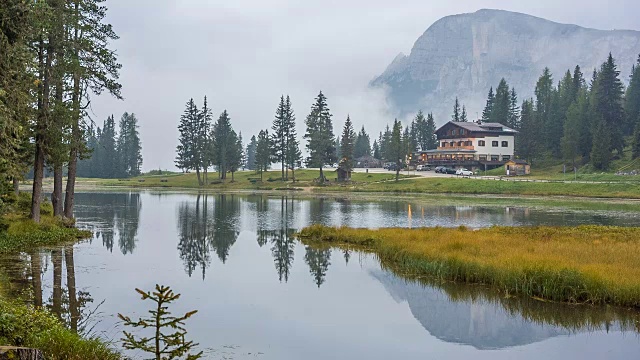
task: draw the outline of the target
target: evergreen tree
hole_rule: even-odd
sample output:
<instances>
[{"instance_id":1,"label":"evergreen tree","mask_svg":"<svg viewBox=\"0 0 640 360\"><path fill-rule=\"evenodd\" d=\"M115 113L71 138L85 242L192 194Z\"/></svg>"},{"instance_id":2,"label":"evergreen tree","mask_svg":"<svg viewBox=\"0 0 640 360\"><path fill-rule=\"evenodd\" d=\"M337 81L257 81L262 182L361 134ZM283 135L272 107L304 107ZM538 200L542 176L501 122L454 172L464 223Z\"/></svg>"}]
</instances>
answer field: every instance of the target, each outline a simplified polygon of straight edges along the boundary
<instances>
[{"instance_id":1,"label":"evergreen tree","mask_svg":"<svg viewBox=\"0 0 640 360\"><path fill-rule=\"evenodd\" d=\"M247 144L246 153L246 168L249 170L256 170L256 158L257 142L256 135L252 136L248 145Z\"/></svg>"},{"instance_id":2,"label":"evergreen tree","mask_svg":"<svg viewBox=\"0 0 640 360\"><path fill-rule=\"evenodd\" d=\"M516 144L519 157L526 159L532 163L536 155L538 155L540 147L539 140L539 133L541 130L537 123L532 99L530 100L524 100L521 107L521 119L520 132L519 132Z\"/></svg>"},{"instance_id":3,"label":"evergreen tree","mask_svg":"<svg viewBox=\"0 0 640 360\"><path fill-rule=\"evenodd\" d=\"M482 114L482 122L489 122L491 118L491 112L492 112L495 100L494 92L492 86L489 91L485 107Z\"/></svg>"},{"instance_id":4,"label":"evergreen tree","mask_svg":"<svg viewBox=\"0 0 640 360\"><path fill-rule=\"evenodd\" d=\"M103 125L102 131L99 137L99 141L100 157L96 160L103 164L98 176L106 178L115 178L119 176L118 167L118 157L116 135L115 120L112 114L111 116L107 118Z\"/></svg>"},{"instance_id":5,"label":"evergreen tree","mask_svg":"<svg viewBox=\"0 0 640 360\"><path fill-rule=\"evenodd\" d=\"M292 172L292 178L295 183L295 171L296 167L300 167L302 159L302 155L297 138L293 135L288 142L287 157L287 161L288 167Z\"/></svg>"},{"instance_id":6,"label":"evergreen tree","mask_svg":"<svg viewBox=\"0 0 640 360\"><path fill-rule=\"evenodd\" d=\"M119 177L120 176L130 177L140 175L141 171L142 160L141 149L142 149L138 131L138 121L135 114L125 112L122 116L119 125L120 131L117 143Z\"/></svg>"},{"instance_id":7,"label":"evergreen tree","mask_svg":"<svg viewBox=\"0 0 640 360\"><path fill-rule=\"evenodd\" d=\"M462 112L460 117L460 121L463 122L468 122L468 118L466 108L463 104L462 108Z\"/></svg>"},{"instance_id":8,"label":"evergreen tree","mask_svg":"<svg viewBox=\"0 0 640 360\"><path fill-rule=\"evenodd\" d=\"M575 168L576 166L576 159L582 157L588 156L591 149L589 145L591 143L589 127L590 127L589 114L589 102L585 89L581 89L577 96L577 99L570 106L566 115L566 120L564 128L564 135L562 139L562 152L565 160L570 160Z\"/></svg>"},{"instance_id":9,"label":"evergreen tree","mask_svg":"<svg viewBox=\"0 0 640 360\"><path fill-rule=\"evenodd\" d=\"M428 150L428 143L429 139L432 134L429 134L427 126L427 122L423 112L420 109L414 118L413 123L415 124L415 128L417 144L418 148L422 151Z\"/></svg>"},{"instance_id":10,"label":"evergreen tree","mask_svg":"<svg viewBox=\"0 0 640 360\"><path fill-rule=\"evenodd\" d=\"M354 148L354 158L360 158L366 156L371 156L372 152L371 144L369 134L365 130L364 126L363 126L357 136Z\"/></svg>"},{"instance_id":11,"label":"evergreen tree","mask_svg":"<svg viewBox=\"0 0 640 360\"><path fill-rule=\"evenodd\" d=\"M493 105L492 109L490 113L489 121L495 123L499 123L506 126L509 126L510 119L511 97L509 86L504 78L502 78L496 90L495 96L493 101Z\"/></svg>"},{"instance_id":12,"label":"evergreen tree","mask_svg":"<svg viewBox=\"0 0 640 360\"><path fill-rule=\"evenodd\" d=\"M425 142L427 148L422 150L428 150L437 148L438 144L437 138L435 133L436 129L435 121L432 113L429 113L427 117L425 134L427 135Z\"/></svg>"},{"instance_id":13,"label":"evergreen tree","mask_svg":"<svg viewBox=\"0 0 640 360\"><path fill-rule=\"evenodd\" d=\"M396 164L396 181L400 180L399 179L399 174L403 164L406 154L406 149L403 143L403 131L401 122L395 119L392 132L391 131L389 142L386 149L387 153L385 157L388 161L391 161Z\"/></svg>"},{"instance_id":14,"label":"evergreen tree","mask_svg":"<svg viewBox=\"0 0 640 360\"><path fill-rule=\"evenodd\" d=\"M256 168L260 174L261 181L263 178L263 172L267 171L272 163L272 154L271 139L269 135L267 130L261 130L258 136L256 148L256 153L255 160Z\"/></svg>"},{"instance_id":15,"label":"evergreen tree","mask_svg":"<svg viewBox=\"0 0 640 360\"><path fill-rule=\"evenodd\" d=\"M594 131L594 142L593 147L600 147L606 145L610 151L616 150L621 156L624 146L623 130L626 122L623 106L623 85L619 78L619 72L611 54L610 53L607 61L603 63L600 70L597 74L597 78L593 86L590 102L591 102L591 111L596 122L600 120L604 122L600 124L596 123L595 127L605 127L610 141L606 143L597 139L599 136L597 131ZM608 162L601 161L600 164L608 165ZM598 167L600 170L605 168Z\"/></svg>"},{"instance_id":16,"label":"evergreen tree","mask_svg":"<svg viewBox=\"0 0 640 360\"><path fill-rule=\"evenodd\" d=\"M293 111L292 104L288 94L285 101L285 128L286 146L287 150L285 154L285 161L287 165L285 168L285 180L288 180L288 171L289 167L293 172L295 167L300 160L301 154L297 137L295 121L295 115Z\"/></svg>"},{"instance_id":17,"label":"evergreen tree","mask_svg":"<svg viewBox=\"0 0 640 360\"><path fill-rule=\"evenodd\" d=\"M510 95L509 119L507 126L513 129L518 130L520 127L520 109L518 105L518 99L517 94L514 87L512 89Z\"/></svg>"},{"instance_id":18,"label":"evergreen tree","mask_svg":"<svg viewBox=\"0 0 640 360\"><path fill-rule=\"evenodd\" d=\"M639 115L632 139L632 159L636 159L640 157L640 113Z\"/></svg>"},{"instance_id":19,"label":"evergreen tree","mask_svg":"<svg viewBox=\"0 0 640 360\"><path fill-rule=\"evenodd\" d=\"M228 168L232 175L232 182L235 181L234 176L235 172L241 168L244 161L244 156L242 140L242 136L240 133L239 135L232 129L229 135L229 142L230 146L227 154L228 160Z\"/></svg>"},{"instance_id":20,"label":"evergreen tree","mask_svg":"<svg viewBox=\"0 0 640 360\"><path fill-rule=\"evenodd\" d=\"M324 182L325 179L323 171L324 166L333 164L336 160L336 150L331 117L332 117L327 104L326 98L322 92L320 92L311 108L311 112L307 117L305 122L307 127L305 137L307 140L307 148L309 152L309 156L306 163L310 167L318 167L320 170L320 182Z\"/></svg>"},{"instance_id":21,"label":"evergreen tree","mask_svg":"<svg viewBox=\"0 0 640 360\"><path fill-rule=\"evenodd\" d=\"M348 116L345 122L340 142L341 153L341 157L339 163L339 167L347 172L351 172L354 166L354 148L356 136L352 123L349 116Z\"/></svg>"},{"instance_id":22,"label":"evergreen tree","mask_svg":"<svg viewBox=\"0 0 640 360\"><path fill-rule=\"evenodd\" d=\"M216 122L213 127L213 133L211 137L213 147L212 151L213 157L212 163L217 169L220 179L225 180L228 172L231 171L237 148L237 139L231 125L229 116L226 110L224 110Z\"/></svg>"},{"instance_id":23,"label":"evergreen tree","mask_svg":"<svg viewBox=\"0 0 640 360\"><path fill-rule=\"evenodd\" d=\"M205 96L202 110L199 115L197 123L197 140L196 149L198 161L201 165L204 172L204 184L207 184L208 170L211 166L210 149L212 145L211 133L213 117L211 107L209 109L207 97Z\"/></svg>"},{"instance_id":24,"label":"evergreen tree","mask_svg":"<svg viewBox=\"0 0 640 360\"><path fill-rule=\"evenodd\" d=\"M625 111L627 118L627 127L628 131L632 131L638 127L638 119L640 119L640 56L639 54L637 64L632 67L632 71L630 77L630 82L626 92L625 101Z\"/></svg>"},{"instance_id":25,"label":"evergreen tree","mask_svg":"<svg viewBox=\"0 0 640 360\"><path fill-rule=\"evenodd\" d=\"M198 157L198 139L199 133L197 127L200 116L198 109L192 97L187 103L183 114L180 118L180 122L178 128L180 134L179 137L177 149L177 154L175 162L176 167L185 172L196 169L199 183L202 184L200 177L200 171Z\"/></svg>"},{"instance_id":26,"label":"evergreen tree","mask_svg":"<svg viewBox=\"0 0 640 360\"><path fill-rule=\"evenodd\" d=\"M284 182L285 178L286 157L287 147L287 139L288 141L287 133L288 129L286 108L284 96L282 94L276 113L272 128L272 143L274 147L273 150L276 161L281 162L281 178Z\"/></svg>"},{"instance_id":27,"label":"evergreen tree","mask_svg":"<svg viewBox=\"0 0 640 360\"><path fill-rule=\"evenodd\" d=\"M562 127L558 126L558 122L553 117L553 106L555 89L553 87L553 79L549 69L545 68L536 85L535 92L536 97L535 110L536 121L543 131L536 132L536 141L542 145L537 149L541 151L546 149L550 150L556 148L559 150L559 137L563 135Z\"/></svg>"},{"instance_id":28,"label":"evergreen tree","mask_svg":"<svg viewBox=\"0 0 640 360\"><path fill-rule=\"evenodd\" d=\"M378 145L378 141L376 140L374 140L374 142L372 146L372 155L375 159L382 160L382 158L380 148Z\"/></svg>"},{"instance_id":29,"label":"evergreen tree","mask_svg":"<svg viewBox=\"0 0 640 360\"><path fill-rule=\"evenodd\" d=\"M453 115L452 116L452 121L456 122L460 122L460 106L459 101L457 96L454 103Z\"/></svg>"},{"instance_id":30,"label":"evergreen tree","mask_svg":"<svg viewBox=\"0 0 640 360\"><path fill-rule=\"evenodd\" d=\"M607 170L609 167L611 159L611 135L605 119L599 116L596 120L593 132L594 136L593 143L593 147L591 153L591 162L595 169L602 170Z\"/></svg>"}]
</instances>

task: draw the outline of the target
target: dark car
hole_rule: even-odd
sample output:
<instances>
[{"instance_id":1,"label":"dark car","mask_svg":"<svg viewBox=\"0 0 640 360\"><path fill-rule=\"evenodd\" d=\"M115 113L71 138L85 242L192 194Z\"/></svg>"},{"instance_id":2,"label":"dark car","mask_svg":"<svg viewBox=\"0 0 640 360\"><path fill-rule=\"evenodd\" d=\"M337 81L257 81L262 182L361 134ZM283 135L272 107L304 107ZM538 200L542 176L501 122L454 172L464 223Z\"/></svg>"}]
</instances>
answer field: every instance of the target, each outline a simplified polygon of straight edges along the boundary
<instances>
[{"instance_id":1,"label":"dark car","mask_svg":"<svg viewBox=\"0 0 640 360\"><path fill-rule=\"evenodd\" d=\"M435 173L444 173L444 171L442 171L446 168L443 166L437 166L435 169Z\"/></svg>"},{"instance_id":2,"label":"dark car","mask_svg":"<svg viewBox=\"0 0 640 360\"><path fill-rule=\"evenodd\" d=\"M445 168L444 173L448 174L452 174L455 175L456 173L456 169L450 168Z\"/></svg>"}]
</instances>

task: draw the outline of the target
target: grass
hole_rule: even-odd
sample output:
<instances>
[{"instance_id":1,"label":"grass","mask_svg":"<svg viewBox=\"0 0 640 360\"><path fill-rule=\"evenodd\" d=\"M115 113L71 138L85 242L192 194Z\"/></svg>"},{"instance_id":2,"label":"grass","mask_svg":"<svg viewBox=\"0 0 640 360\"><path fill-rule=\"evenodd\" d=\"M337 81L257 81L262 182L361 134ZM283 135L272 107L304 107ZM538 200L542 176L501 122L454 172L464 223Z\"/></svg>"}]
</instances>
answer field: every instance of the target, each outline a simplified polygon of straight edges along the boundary
<instances>
[{"instance_id":1,"label":"grass","mask_svg":"<svg viewBox=\"0 0 640 360\"><path fill-rule=\"evenodd\" d=\"M122 355L97 338L86 339L67 329L51 314L43 309L37 309L31 306L14 303L0 299L0 344L4 345L25 347L38 349L42 351L46 359L51 360L112 360L123 359Z\"/></svg>"},{"instance_id":2,"label":"grass","mask_svg":"<svg viewBox=\"0 0 640 360\"><path fill-rule=\"evenodd\" d=\"M607 198L640 199L640 182L636 184L619 183L615 184L585 183L547 183L465 179L451 178L421 178L404 181L368 184L349 190L353 191L376 192L442 194L482 194L505 195L554 196L565 196L595 198Z\"/></svg>"},{"instance_id":3,"label":"grass","mask_svg":"<svg viewBox=\"0 0 640 360\"><path fill-rule=\"evenodd\" d=\"M310 187L327 189L338 188L346 188L395 179L395 174L387 173L368 174L364 173L353 173L351 182L339 183L335 181L336 174L334 170L325 169L325 175L329 180L329 184L321 185L313 181L319 176L319 170L315 169L296 170L296 182L290 181L285 182L281 180L281 171L270 171L263 173L263 181L260 181L260 175L252 171L243 171L235 173L235 181L231 180L230 173L226 181L218 180L218 173L210 173L208 177L210 184L200 188L195 173L184 174L180 173L173 173L166 175L144 175L128 179L92 179L86 178L78 179L78 184L82 186L142 188L190 188L220 190L299 190ZM401 178L409 177L402 174ZM288 176L291 180L291 171Z\"/></svg>"},{"instance_id":4,"label":"grass","mask_svg":"<svg viewBox=\"0 0 640 360\"><path fill-rule=\"evenodd\" d=\"M633 308L640 308L640 251L640 228L621 228L596 226L564 227L495 227L473 231L463 227L459 228L388 229L374 230L343 228L332 228L315 225L302 230L299 235L303 242L310 244L326 245L363 250L377 254L383 262L412 276L427 276L442 280L486 284L504 294L521 294L531 297L560 302L616 305Z\"/></svg>"}]
</instances>

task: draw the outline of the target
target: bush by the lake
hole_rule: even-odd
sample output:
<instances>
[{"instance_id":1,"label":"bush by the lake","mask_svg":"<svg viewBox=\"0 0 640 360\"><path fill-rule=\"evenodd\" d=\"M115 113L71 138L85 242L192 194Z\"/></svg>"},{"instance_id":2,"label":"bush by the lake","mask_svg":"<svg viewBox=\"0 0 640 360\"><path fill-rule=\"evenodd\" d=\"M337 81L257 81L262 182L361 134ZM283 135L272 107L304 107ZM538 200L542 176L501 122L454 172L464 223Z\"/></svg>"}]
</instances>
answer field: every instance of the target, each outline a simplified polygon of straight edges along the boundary
<instances>
[{"instance_id":1,"label":"bush by the lake","mask_svg":"<svg viewBox=\"0 0 640 360\"><path fill-rule=\"evenodd\" d=\"M640 228L626 228L595 226L563 227L495 227L477 230L462 228L381 229L376 230L345 228L334 228L315 225L301 230L299 237L307 244L328 244L344 248L353 248L376 253L382 262L409 276L427 276L448 281L487 284L506 294L520 294L552 301L595 304L608 304L640 308Z\"/></svg>"}]
</instances>

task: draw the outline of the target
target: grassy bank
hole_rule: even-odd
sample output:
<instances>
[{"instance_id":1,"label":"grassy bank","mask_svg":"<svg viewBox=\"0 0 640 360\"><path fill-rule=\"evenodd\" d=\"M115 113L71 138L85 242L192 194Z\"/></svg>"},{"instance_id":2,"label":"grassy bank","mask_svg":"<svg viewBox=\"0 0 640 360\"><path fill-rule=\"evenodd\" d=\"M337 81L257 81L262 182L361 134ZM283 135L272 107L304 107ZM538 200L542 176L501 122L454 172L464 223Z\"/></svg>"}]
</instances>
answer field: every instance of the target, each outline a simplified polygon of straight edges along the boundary
<instances>
[{"instance_id":1,"label":"grassy bank","mask_svg":"<svg viewBox=\"0 0 640 360\"><path fill-rule=\"evenodd\" d=\"M617 184L582 183L543 183L469 179L447 178L421 178L403 181L368 184L349 190L354 191L404 193L418 193L435 194L439 193L462 194L524 195L533 196L569 196L576 197L609 198L640 199L640 183L634 184L621 183Z\"/></svg>"},{"instance_id":2,"label":"grassy bank","mask_svg":"<svg viewBox=\"0 0 640 360\"><path fill-rule=\"evenodd\" d=\"M409 276L427 276L442 280L486 284L505 294L520 294L553 301L574 303L609 304L636 308L640 308L640 242L640 228L623 228L592 226L566 228L544 227L520 227L514 228L496 227L472 231L465 228L384 229L374 230L312 226L302 230L299 235L304 243L359 249L377 254L383 263Z\"/></svg>"},{"instance_id":3,"label":"grassy bank","mask_svg":"<svg viewBox=\"0 0 640 360\"><path fill-rule=\"evenodd\" d=\"M53 211L50 203L44 202L41 207L41 223L32 222L28 217L30 202L30 195L22 192L19 197L9 201L5 213L0 216L0 253L24 251L36 248L57 245L70 242L74 242L91 236L91 232L77 229L72 225L52 216Z\"/></svg>"},{"instance_id":4,"label":"grassy bank","mask_svg":"<svg viewBox=\"0 0 640 360\"><path fill-rule=\"evenodd\" d=\"M384 192L398 194L467 194L549 196L560 196L625 199L640 199L640 182L604 184L598 183L544 183L467 179L461 179L453 177L423 178L409 178L404 174L398 182L393 181L394 173L353 173L352 182L342 183L331 181L325 185L320 185L313 181L318 175L318 170L300 170L296 172L296 182L279 180L280 172L271 171L264 174L264 181L259 181L259 176L252 172L239 172L234 182L229 179L224 182L217 180L217 174L210 174L210 184L203 187L199 186L195 174L185 174L147 175L129 179L79 179L78 188L152 188L175 189L200 189L225 191L246 190L263 190L272 191L277 190L327 192L370 192L375 193Z\"/></svg>"},{"instance_id":5,"label":"grassy bank","mask_svg":"<svg viewBox=\"0 0 640 360\"><path fill-rule=\"evenodd\" d=\"M44 354L46 359L51 360L112 360L122 359L121 355L99 339L85 339L67 329L51 314L45 310L36 309L30 306L10 302L0 299L0 345L17 346L40 349Z\"/></svg>"}]
</instances>

